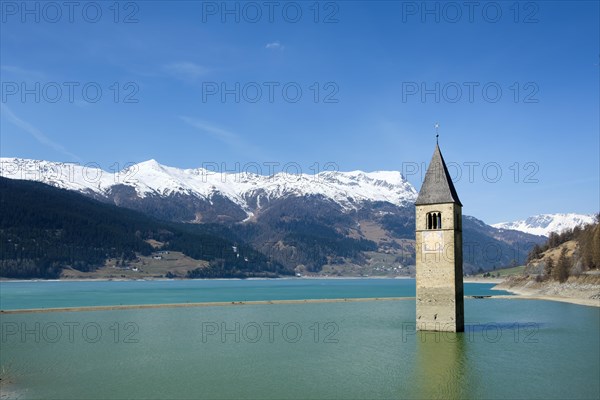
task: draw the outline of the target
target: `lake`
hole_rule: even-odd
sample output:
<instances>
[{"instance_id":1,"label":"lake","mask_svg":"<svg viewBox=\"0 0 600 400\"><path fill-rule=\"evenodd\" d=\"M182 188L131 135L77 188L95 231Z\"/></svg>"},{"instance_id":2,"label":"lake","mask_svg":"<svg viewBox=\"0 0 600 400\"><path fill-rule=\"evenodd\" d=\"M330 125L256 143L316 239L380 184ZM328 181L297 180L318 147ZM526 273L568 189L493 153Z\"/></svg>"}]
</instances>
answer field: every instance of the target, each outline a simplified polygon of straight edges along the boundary
<instances>
[{"instance_id":1,"label":"lake","mask_svg":"<svg viewBox=\"0 0 600 400\"><path fill-rule=\"evenodd\" d=\"M25 282L0 282L0 309L7 310L14 309L122 305L183 303L279 300L357 298L396 297L415 297L415 279L285 279L275 280L167 280L145 281L47 281ZM492 290L494 284L481 284L465 283L465 295L497 295L510 293L500 290Z\"/></svg>"},{"instance_id":2,"label":"lake","mask_svg":"<svg viewBox=\"0 0 600 400\"><path fill-rule=\"evenodd\" d=\"M365 302L221 306L16 314L0 314L1 331L0 374L3 398L89 399L120 398L202 398L333 399L360 398L508 398L583 399L600 397L600 309L550 301L507 299L465 299L466 333L423 333L414 331L415 299ZM1 309L95 305L325 298L414 297L414 280L354 280L80 282L1 282L0 299ZM466 295L502 294L490 289L493 285L465 284Z\"/></svg>"}]
</instances>

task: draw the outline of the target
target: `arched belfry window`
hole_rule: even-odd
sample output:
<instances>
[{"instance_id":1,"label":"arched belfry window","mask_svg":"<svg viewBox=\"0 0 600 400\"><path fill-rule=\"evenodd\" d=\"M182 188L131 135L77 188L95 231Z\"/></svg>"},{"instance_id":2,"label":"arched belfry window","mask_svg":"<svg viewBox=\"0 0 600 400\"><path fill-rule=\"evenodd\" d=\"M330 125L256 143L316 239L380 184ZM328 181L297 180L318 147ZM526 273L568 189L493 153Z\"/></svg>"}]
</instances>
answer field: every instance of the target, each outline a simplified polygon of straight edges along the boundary
<instances>
[{"instance_id":1,"label":"arched belfry window","mask_svg":"<svg viewBox=\"0 0 600 400\"><path fill-rule=\"evenodd\" d=\"M442 229L442 225L441 214L440 212L428 212L426 216L426 229Z\"/></svg>"}]
</instances>

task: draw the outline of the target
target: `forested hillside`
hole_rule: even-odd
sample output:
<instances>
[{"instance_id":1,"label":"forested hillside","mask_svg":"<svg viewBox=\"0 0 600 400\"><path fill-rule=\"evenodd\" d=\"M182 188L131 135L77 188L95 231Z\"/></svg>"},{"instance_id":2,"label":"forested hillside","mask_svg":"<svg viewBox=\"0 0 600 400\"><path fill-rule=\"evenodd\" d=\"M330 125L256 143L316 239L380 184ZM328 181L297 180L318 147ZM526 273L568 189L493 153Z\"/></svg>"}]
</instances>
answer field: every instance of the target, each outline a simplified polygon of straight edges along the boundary
<instances>
[{"instance_id":1,"label":"forested hillside","mask_svg":"<svg viewBox=\"0 0 600 400\"><path fill-rule=\"evenodd\" d=\"M559 233L551 233L546 243L534 246L528 256L528 264L525 272L538 275L542 279L551 279L563 282L567 280L570 275L578 275L588 271L600 269L600 214L597 214L595 223L575 227Z\"/></svg>"},{"instance_id":2,"label":"forested hillside","mask_svg":"<svg viewBox=\"0 0 600 400\"><path fill-rule=\"evenodd\" d=\"M210 225L191 225L163 222L131 210L99 202L74 192L56 188L37 182L13 180L0 178L0 276L16 278L58 278L64 266L83 271L90 271L102 266L107 258L118 258L124 263L135 258L136 254L149 255L153 249L147 240L152 239L165 244L162 249L180 251L192 258L210 261L209 267L199 271L191 272L189 276L224 276L237 277L274 275L290 273L277 263L269 261L266 256L243 244L236 241L236 235L222 226Z\"/></svg>"}]
</instances>

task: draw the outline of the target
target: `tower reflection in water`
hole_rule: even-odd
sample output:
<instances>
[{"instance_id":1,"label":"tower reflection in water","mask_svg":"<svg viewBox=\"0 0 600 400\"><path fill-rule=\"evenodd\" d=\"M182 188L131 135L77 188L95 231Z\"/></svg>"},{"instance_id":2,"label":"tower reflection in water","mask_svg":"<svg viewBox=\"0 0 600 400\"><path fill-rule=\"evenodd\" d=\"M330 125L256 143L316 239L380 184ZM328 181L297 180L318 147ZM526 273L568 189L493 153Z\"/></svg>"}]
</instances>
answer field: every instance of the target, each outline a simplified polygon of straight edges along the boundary
<instances>
[{"instance_id":1,"label":"tower reflection in water","mask_svg":"<svg viewBox=\"0 0 600 400\"><path fill-rule=\"evenodd\" d=\"M411 398L428 399L457 399L468 398L472 393L472 388L470 387L469 370L467 354L469 344L465 333L443 332L435 332L417 331L415 338L415 359L414 378L411 386L414 391Z\"/></svg>"}]
</instances>

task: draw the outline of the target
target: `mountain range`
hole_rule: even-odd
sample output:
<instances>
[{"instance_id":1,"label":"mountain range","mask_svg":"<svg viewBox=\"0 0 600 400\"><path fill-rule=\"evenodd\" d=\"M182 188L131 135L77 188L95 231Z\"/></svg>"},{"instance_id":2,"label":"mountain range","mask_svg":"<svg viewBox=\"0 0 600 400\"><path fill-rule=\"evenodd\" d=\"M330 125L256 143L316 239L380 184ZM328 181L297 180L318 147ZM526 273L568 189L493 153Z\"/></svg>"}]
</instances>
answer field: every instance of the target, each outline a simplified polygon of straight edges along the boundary
<instances>
[{"instance_id":1,"label":"mountain range","mask_svg":"<svg viewBox=\"0 0 600 400\"><path fill-rule=\"evenodd\" d=\"M132 165L118 172L110 173L93 166L83 166L76 164L12 158L0 158L1 175L8 178L39 181L61 188L78 191L93 197L110 199L117 203L126 195L140 199L159 198L192 197L210 202L214 200L228 203L246 215L242 219L250 218L273 200L285 197L320 196L337 204L344 211L358 210L363 202L387 202L400 207L414 202L418 193L404 178L399 171L382 171L367 173L361 171L345 172L326 171L315 175L282 173L266 176L247 172L237 173L215 172L204 168L182 169L165 166L151 160Z\"/></svg>"},{"instance_id":2,"label":"mountain range","mask_svg":"<svg viewBox=\"0 0 600 400\"><path fill-rule=\"evenodd\" d=\"M325 271L332 274L361 274L371 271L367 266L375 268L396 266L409 273L414 263L414 203L418 191L397 171L364 172L360 171L343 172L328 171L313 175L280 173L269 176L250 173L223 173L201 168L182 169L165 166L151 159L114 173L109 173L93 166L15 158L1 158L0 175L11 179L32 180L76 192L100 201L139 211L159 220L181 223L222 225L236 234L235 240L242 241L290 271L317 273ZM465 248L465 272L485 271L522 262L533 245L545 241L544 237L506 228L498 229L466 215L463 222L463 241Z\"/></svg>"},{"instance_id":3,"label":"mountain range","mask_svg":"<svg viewBox=\"0 0 600 400\"><path fill-rule=\"evenodd\" d=\"M558 213L556 214L542 214L529 217L527 219L510 222L505 222L492 224L493 227L504 230L504 229L515 230L535 235L549 236L551 232L561 233L562 231L587 224L591 224L595 222L595 215L591 215L570 213Z\"/></svg>"}]
</instances>

